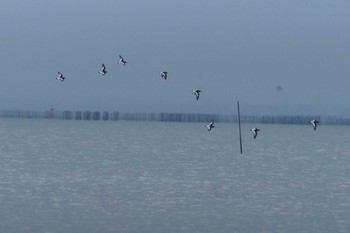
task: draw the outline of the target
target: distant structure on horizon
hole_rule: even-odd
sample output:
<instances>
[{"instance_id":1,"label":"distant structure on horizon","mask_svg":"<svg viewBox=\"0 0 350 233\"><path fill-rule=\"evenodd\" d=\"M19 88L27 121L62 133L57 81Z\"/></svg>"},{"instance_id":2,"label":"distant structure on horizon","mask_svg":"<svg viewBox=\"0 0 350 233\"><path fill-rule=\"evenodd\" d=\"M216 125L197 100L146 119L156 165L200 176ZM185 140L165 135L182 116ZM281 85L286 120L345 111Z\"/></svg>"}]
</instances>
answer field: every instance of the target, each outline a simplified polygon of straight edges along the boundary
<instances>
[{"instance_id":1,"label":"distant structure on horizon","mask_svg":"<svg viewBox=\"0 0 350 233\"><path fill-rule=\"evenodd\" d=\"M49 119L72 120L116 121L120 120L129 121L148 121L171 122L209 122L214 121L220 123L238 123L238 117L234 114L193 113L142 113L138 112L130 113L121 113L118 111L91 111L87 110L83 111L72 111L68 110L64 111L57 111L53 106L49 110L45 111L15 110L0 110L0 118L15 118L38 119ZM245 115L241 116L241 123L276 124L292 124L303 125L310 124L311 120L318 119L318 122L327 125L350 125L350 118L345 118L337 116L329 116L291 115L280 116L280 115L273 116L265 115L260 116L256 115Z\"/></svg>"},{"instance_id":2,"label":"distant structure on horizon","mask_svg":"<svg viewBox=\"0 0 350 233\"><path fill-rule=\"evenodd\" d=\"M55 118L55 108L53 107L51 107L49 112L48 113L48 118L53 119Z\"/></svg>"}]
</instances>

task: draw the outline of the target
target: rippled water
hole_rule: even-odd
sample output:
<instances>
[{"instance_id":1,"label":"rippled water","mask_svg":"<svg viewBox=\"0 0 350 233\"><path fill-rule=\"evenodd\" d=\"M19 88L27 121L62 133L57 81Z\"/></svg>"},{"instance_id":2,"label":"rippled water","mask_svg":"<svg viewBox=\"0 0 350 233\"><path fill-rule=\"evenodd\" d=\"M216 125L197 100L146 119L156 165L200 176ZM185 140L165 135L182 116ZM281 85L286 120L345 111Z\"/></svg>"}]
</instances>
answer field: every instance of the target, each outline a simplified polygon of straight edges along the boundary
<instances>
[{"instance_id":1,"label":"rippled water","mask_svg":"<svg viewBox=\"0 0 350 233\"><path fill-rule=\"evenodd\" d=\"M239 152L237 124L219 124L209 133L202 123L127 122L123 121L113 122L0 119L0 232L85 232L160 232L223 232L350 232L350 127L330 126L321 126L314 132L311 126L285 125L242 125L243 135L243 156ZM249 129L253 126L261 129L255 141Z\"/></svg>"}]
</instances>

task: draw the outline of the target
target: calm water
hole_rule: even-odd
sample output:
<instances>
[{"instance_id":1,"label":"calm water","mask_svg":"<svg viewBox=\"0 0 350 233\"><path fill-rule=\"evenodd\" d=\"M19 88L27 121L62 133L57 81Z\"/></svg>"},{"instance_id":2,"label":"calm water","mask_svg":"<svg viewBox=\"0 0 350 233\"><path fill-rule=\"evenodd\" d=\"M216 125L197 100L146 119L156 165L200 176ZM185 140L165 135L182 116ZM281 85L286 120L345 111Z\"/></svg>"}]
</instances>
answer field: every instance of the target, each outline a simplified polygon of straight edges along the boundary
<instances>
[{"instance_id":1,"label":"calm water","mask_svg":"<svg viewBox=\"0 0 350 233\"><path fill-rule=\"evenodd\" d=\"M311 126L284 125L242 125L244 154L239 155L237 124L219 124L209 133L203 123L117 122L98 122L76 121L0 119L0 232L27 232L92 233L127 232L144 233L211 232L215 233L256 232L350 232L350 127L330 126L321 126L314 132ZM255 141L249 131L252 126L262 128Z\"/></svg>"}]
</instances>

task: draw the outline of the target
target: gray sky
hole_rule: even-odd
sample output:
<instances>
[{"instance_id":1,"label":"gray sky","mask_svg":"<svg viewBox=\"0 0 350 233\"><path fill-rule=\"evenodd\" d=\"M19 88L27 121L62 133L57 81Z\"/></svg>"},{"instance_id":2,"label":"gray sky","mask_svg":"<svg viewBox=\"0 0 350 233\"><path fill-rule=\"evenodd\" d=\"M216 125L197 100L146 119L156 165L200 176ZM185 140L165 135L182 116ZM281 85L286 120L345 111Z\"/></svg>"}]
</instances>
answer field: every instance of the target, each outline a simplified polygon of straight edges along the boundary
<instances>
[{"instance_id":1,"label":"gray sky","mask_svg":"<svg viewBox=\"0 0 350 233\"><path fill-rule=\"evenodd\" d=\"M45 110L53 106L59 110L117 110L125 112L190 112L213 113L236 113L236 101L240 100L242 114L324 114L350 116L350 64L350 1L346 0L201 0L150 0L146 1L126 0L77 1L67 0L0 0L0 64L1 68L0 109L18 109ZM98 73L103 62L107 66L108 74L102 78ZM116 63L120 53L129 62L125 67ZM199 101L195 100L192 90L197 88L203 91ZM63 83L56 80L58 70L67 78ZM168 70L168 80L162 80L159 73L163 70Z\"/></svg>"}]
</instances>

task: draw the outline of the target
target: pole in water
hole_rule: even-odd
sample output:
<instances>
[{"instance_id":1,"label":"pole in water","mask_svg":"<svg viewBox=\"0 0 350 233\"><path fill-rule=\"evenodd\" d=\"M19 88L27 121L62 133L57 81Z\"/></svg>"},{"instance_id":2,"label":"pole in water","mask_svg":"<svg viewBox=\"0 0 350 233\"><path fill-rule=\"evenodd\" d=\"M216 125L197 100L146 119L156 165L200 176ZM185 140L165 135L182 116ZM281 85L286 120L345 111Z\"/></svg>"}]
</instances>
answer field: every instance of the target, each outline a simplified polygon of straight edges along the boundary
<instances>
[{"instance_id":1,"label":"pole in water","mask_svg":"<svg viewBox=\"0 0 350 233\"><path fill-rule=\"evenodd\" d=\"M243 153L242 146L242 142L241 131L241 127L240 114L240 110L239 101L237 101L238 114L238 118L239 132L240 147L240 151L241 155Z\"/></svg>"}]
</instances>

